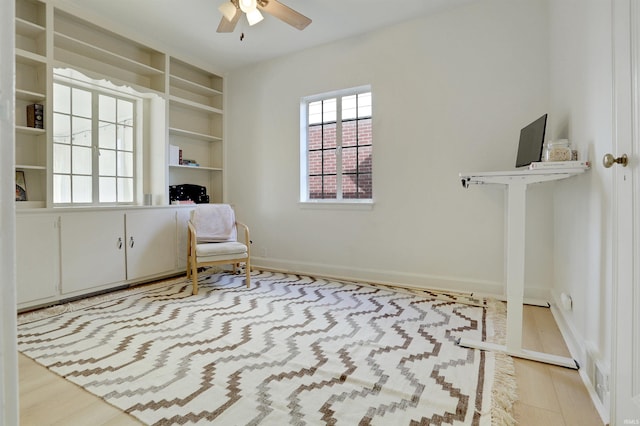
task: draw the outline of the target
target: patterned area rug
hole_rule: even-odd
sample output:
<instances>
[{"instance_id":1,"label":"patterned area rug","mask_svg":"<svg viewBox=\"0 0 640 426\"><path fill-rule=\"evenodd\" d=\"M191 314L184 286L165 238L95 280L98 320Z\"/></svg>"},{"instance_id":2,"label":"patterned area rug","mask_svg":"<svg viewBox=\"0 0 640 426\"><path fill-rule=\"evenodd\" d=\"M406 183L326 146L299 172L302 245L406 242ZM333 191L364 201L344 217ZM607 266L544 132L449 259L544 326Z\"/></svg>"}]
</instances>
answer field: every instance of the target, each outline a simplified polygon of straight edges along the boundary
<instances>
[{"instance_id":1,"label":"patterned area rug","mask_svg":"<svg viewBox=\"0 0 640 426\"><path fill-rule=\"evenodd\" d=\"M253 273L251 289L247 289L241 276L218 274L201 276L200 294L192 296L190 283L184 279L161 282L20 315L18 335L20 352L148 424L293 425L438 425L442 424L471 425L512 424L511 407L515 393L512 360L507 356L456 346L457 337L498 341L501 337L505 314L503 303L468 296L265 272Z\"/></svg>"}]
</instances>

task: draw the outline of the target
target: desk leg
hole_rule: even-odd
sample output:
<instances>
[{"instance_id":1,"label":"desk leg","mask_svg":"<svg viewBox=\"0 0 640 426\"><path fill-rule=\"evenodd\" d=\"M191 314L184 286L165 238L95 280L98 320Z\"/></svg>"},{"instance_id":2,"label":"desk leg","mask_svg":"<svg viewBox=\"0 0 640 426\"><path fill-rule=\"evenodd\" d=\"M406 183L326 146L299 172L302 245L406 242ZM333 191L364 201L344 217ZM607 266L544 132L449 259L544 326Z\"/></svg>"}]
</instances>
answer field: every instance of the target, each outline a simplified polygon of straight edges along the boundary
<instances>
[{"instance_id":1,"label":"desk leg","mask_svg":"<svg viewBox=\"0 0 640 426\"><path fill-rule=\"evenodd\" d=\"M575 369L579 367L573 359L537 352L522 349L522 335L525 267L525 238L526 216L526 183L508 183L506 242L505 252L506 270L507 320L506 345L498 345L480 341L473 341L465 339L460 339L459 344L466 347L502 352L513 356Z\"/></svg>"}]
</instances>

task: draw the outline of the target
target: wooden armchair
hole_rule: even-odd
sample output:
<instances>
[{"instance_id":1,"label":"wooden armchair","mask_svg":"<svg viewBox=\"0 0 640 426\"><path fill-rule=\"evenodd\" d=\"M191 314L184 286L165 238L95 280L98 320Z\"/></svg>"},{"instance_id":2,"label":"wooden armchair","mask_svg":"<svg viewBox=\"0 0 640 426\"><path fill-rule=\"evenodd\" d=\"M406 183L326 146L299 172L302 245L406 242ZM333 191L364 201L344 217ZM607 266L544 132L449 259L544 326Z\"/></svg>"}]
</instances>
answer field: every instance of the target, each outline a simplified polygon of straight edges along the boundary
<instances>
[{"instance_id":1,"label":"wooden armchair","mask_svg":"<svg viewBox=\"0 0 640 426\"><path fill-rule=\"evenodd\" d=\"M200 204L192 211L188 226L187 263L187 278L192 277L193 295L198 294L198 267L226 264L232 265L234 275L240 263L245 263L247 288L250 288L250 243L249 228L244 224L236 221L233 209L227 204ZM244 243L237 240L238 227L242 229Z\"/></svg>"}]
</instances>

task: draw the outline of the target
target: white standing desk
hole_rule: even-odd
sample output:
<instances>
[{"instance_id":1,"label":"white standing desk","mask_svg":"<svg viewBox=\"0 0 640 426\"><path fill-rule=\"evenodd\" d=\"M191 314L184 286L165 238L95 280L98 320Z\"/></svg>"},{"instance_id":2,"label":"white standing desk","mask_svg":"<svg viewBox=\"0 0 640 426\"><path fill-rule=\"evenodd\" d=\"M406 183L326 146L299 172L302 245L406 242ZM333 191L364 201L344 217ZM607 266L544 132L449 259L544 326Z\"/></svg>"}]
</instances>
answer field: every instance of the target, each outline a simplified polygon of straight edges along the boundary
<instances>
[{"instance_id":1,"label":"white standing desk","mask_svg":"<svg viewBox=\"0 0 640 426\"><path fill-rule=\"evenodd\" d=\"M502 352L513 356L575 369L580 367L574 359L528 350L522 348L522 334L524 291L526 192L527 185L564 179L586 172L588 167L580 168L506 171L500 172L459 173L464 188L477 184L505 184L507 191L505 258L506 270L507 326L505 346L492 343L461 338L458 345L480 349Z\"/></svg>"}]
</instances>

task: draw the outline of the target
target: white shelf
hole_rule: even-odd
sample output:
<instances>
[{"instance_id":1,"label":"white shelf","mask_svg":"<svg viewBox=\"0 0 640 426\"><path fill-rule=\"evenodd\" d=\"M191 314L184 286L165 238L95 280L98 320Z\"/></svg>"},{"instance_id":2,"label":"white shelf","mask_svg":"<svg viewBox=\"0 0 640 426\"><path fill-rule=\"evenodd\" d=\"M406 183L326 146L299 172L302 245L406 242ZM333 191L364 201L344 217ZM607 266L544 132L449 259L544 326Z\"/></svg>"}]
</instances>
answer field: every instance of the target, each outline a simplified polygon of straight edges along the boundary
<instances>
[{"instance_id":1,"label":"white shelf","mask_svg":"<svg viewBox=\"0 0 640 426\"><path fill-rule=\"evenodd\" d=\"M35 38L43 35L47 30L42 26L21 18L16 17L15 22L16 33L23 36L30 38Z\"/></svg>"},{"instance_id":2,"label":"white shelf","mask_svg":"<svg viewBox=\"0 0 640 426\"><path fill-rule=\"evenodd\" d=\"M183 169L193 170L208 171L221 171L224 169L220 168L210 167L196 166L176 165L169 165L170 168Z\"/></svg>"},{"instance_id":3,"label":"white shelf","mask_svg":"<svg viewBox=\"0 0 640 426\"><path fill-rule=\"evenodd\" d=\"M15 126L15 129L16 133L32 135L43 135L47 134L45 129L35 128L24 126Z\"/></svg>"},{"instance_id":4,"label":"white shelf","mask_svg":"<svg viewBox=\"0 0 640 426\"><path fill-rule=\"evenodd\" d=\"M216 108L203 104L195 102L185 99L174 96L170 96L170 101L178 104L185 107L196 110L200 111L204 111L210 113L223 115L223 110Z\"/></svg>"},{"instance_id":5,"label":"white shelf","mask_svg":"<svg viewBox=\"0 0 640 426\"><path fill-rule=\"evenodd\" d=\"M178 88L205 96L218 96L223 95L221 91L214 89L192 81L174 75L170 75L170 84L174 87Z\"/></svg>"},{"instance_id":6,"label":"white shelf","mask_svg":"<svg viewBox=\"0 0 640 426\"><path fill-rule=\"evenodd\" d=\"M16 88L15 93L16 99L19 99L27 101L43 101L46 99L46 95L44 93L36 92L28 90L20 89Z\"/></svg>"},{"instance_id":7,"label":"white shelf","mask_svg":"<svg viewBox=\"0 0 640 426\"><path fill-rule=\"evenodd\" d=\"M16 62L31 65L45 65L47 60L45 56L25 50L24 49L16 48L15 50L16 58Z\"/></svg>"},{"instance_id":8,"label":"white shelf","mask_svg":"<svg viewBox=\"0 0 640 426\"><path fill-rule=\"evenodd\" d=\"M15 169L27 170L37 170L46 171L47 168L44 166L26 165L20 164L16 164L15 167Z\"/></svg>"},{"instance_id":9,"label":"white shelf","mask_svg":"<svg viewBox=\"0 0 640 426\"><path fill-rule=\"evenodd\" d=\"M164 71L142 63L133 60L110 51L55 31L54 36L54 43L55 47L72 52L77 55L81 55L107 64L127 70L141 75L150 76L163 75Z\"/></svg>"},{"instance_id":10,"label":"white shelf","mask_svg":"<svg viewBox=\"0 0 640 426\"><path fill-rule=\"evenodd\" d=\"M212 142L217 142L222 141L222 138L215 136L200 133L188 130L172 127L170 127L169 130L170 134L196 139Z\"/></svg>"}]
</instances>

